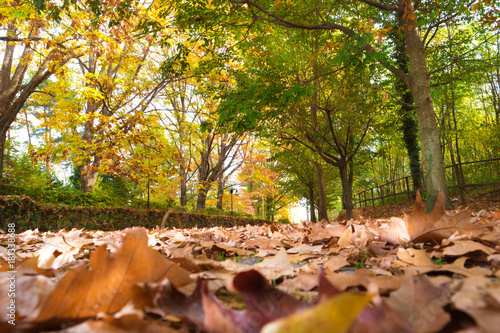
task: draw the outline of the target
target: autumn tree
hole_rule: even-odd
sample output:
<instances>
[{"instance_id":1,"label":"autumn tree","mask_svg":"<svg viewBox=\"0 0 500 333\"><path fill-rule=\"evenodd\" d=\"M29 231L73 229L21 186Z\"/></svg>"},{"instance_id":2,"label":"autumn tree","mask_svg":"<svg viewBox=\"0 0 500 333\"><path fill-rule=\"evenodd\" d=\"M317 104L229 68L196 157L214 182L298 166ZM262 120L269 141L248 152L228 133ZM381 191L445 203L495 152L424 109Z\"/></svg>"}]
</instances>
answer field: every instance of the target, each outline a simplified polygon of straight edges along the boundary
<instances>
[{"instance_id":1,"label":"autumn tree","mask_svg":"<svg viewBox=\"0 0 500 333\"><path fill-rule=\"evenodd\" d=\"M362 0L347 2L334 0L325 2L309 1L303 3L287 2L239 0L230 0L217 3L213 6L204 8L187 4L183 7L182 21L191 18L191 23L201 22L204 31L222 25L251 29L259 21L267 23L269 27L280 26L292 29L319 31L328 31L343 36L346 42L339 53L340 57L346 59L366 59L368 63L376 61L399 79L410 89L415 102L422 148L422 162L426 191L429 195L429 202L433 204L439 190L443 190L447 195L447 188L438 130L435 118L434 106L430 88L431 84L426 55L426 49L436 32L448 22L454 20L474 21L476 16L471 14L472 1L468 3L445 1L440 2L404 0L384 1ZM408 74L398 68L390 59L384 37L391 28L394 16L398 21L404 33L404 43L408 52L410 68ZM227 19L221 22L222 16Z\"/></svg>"},{"instance_id":2,"label":"autumn tree","mask_svg":"<svg viewBox=\"0 0 500 333\"><path fill-rule=\"evenodd\" d=\"M195 88L194 81L187 78L184 78L170 84L159 97L161 97L155 103L159 104L156 113L160 122L166 130L166 134L177 150L176 158L178 166L179 188L179 202L182 207L187 206L188 200L188 182L194 178L197 171L195 165L195 161L197 153L196 146L199 141L199 122L197 118L202 113L199 111L200 105L196 96L193 92Z\"/></svg>"},{"instance_id":3,"label":"autumn tree","mask_svg":"<svg viewBox=\"0 0 500 333\"><path fill-rule=\"evenodd\" d=\"M75 57L76 61L71 66L72 72L60 77L60 81L54 84L55 91L61 99L69 102L58 106L59 128L68 144L64 149L73 155L76 166L82 167L81 178L81 188L83 192L92 191L101 171L108 168L108 162L117 159L119 149L129 140L141 140L138 129L145 128L147 121L146 113L150 108L150 103L166 85L174 80L174 76L163 76L160 68L163 57L161 48L157 47L152 36L140 34L136 29L141 13L148 11L152 16L158 9L154 7L145 8L145 4L138 3L134 9L138 13L129 16L128 20L117 21L117 8L104 9L98 18L92 18L92 12L74 10L72 13L75 18L72 27L79 37L84 55Z\"/></svg>"},{"instance_id":4,"label":"autumn tree","mask_svg":"<svg viewBox=\"0 0 500 333\"><path fill-rule=\"evenodd\" d=\"M2 9L0 13L0 30L2 34L0 41L6 43L0 50L3 54L3 59L0 71L0 180L3 176L5 143L7 138L7 132L30 97L36 92L38 87L63 67L73 56L79 52L72 39L68 28L57 24L49 19L47 14L42 13L38 14L33 6L28 2L1 1L0 5Z\"/></svg>"}]
</instances>

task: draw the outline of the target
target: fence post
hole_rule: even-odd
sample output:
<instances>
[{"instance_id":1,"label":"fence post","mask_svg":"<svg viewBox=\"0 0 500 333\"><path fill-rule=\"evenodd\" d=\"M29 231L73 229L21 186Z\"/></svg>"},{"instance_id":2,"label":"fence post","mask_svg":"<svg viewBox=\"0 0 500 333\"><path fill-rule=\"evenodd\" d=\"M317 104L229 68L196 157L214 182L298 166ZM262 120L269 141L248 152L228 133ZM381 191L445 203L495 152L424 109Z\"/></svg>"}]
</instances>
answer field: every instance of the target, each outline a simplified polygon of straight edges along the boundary
<instances>
[{"instance_id":1,"label":"fence post","mask_svg":"<svg viewBox=\"0 0 500 333\"><path fill-rule=\"evenodd\" d=\"M381 195L382 205L383 206L385 205L384 198L383 185L381 185L380 188Z\"/></svg>"},{"instance_id":2,"label":"fence post","mask_svg":"<svg viewBox=\"0 0 500 333\"><path fill-rule=\"evenodd\" d=\"M375 207L374 194L373 188L371 188L371 195L372 203L372 207Z\"/></svg>"},{"instance_id":3,"label":"fence post","mask_svg":"<svg viewBox=\"0 0 500 333\"><path fill-rule=\"evenodd\" d=\"M367 206L366 191L363 191L364 196L364 200L365 206L366 208Z\"/></svg>"}]
</instances>

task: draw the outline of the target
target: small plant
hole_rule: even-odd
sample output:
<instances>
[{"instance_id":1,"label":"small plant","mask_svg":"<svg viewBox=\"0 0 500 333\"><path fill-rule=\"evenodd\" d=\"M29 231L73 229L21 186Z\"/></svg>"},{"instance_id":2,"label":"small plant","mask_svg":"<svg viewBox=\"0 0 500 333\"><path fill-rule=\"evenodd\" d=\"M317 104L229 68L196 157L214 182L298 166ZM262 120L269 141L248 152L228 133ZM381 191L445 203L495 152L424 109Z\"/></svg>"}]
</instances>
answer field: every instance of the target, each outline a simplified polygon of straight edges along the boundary
<instances>
[{"instance_id":1,"label":"small plant","mask_svg":"<svg viewBox=\"0 0 500 333\"><path fill-rule=\"evenodd\" d=\"M362 262L358 262L357 264L356 262L355 268L358 269L365 268L364 263Z\"/></svg>"},{"instance_id":2,"label":"small plant","mask_svg":"<svg viewBox=\"0 0 500 333\"><path fill-rule=\"evenodd\" d=\"M437 258L439 259L434 259L434 263L436 263L438 265L445 265L449 263L441 258Z\"/></svg>"}]
</instances>

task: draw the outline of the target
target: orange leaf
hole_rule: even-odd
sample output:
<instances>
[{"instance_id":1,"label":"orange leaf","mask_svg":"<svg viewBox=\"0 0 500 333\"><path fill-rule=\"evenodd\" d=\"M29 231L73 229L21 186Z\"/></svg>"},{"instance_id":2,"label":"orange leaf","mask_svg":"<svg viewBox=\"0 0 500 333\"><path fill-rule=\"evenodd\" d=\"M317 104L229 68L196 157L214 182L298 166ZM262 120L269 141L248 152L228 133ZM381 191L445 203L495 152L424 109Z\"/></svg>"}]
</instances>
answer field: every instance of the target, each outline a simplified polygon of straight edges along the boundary
<instances>
[{"instance_id":1,"label":"orange leaf","mask_svg":"<svg viewBox=\"0 0 500 333\"><path fill-rule=\"evenodd\" d=\"M92 317L101 312L114 313L120 310L132 297L132 286L139 282L158 282L168 277L174 286L180 287L191 282L188 272L169 260L163 257L156 251L148 247L148 239L144 229L140 228L127 229L122 246L115 253L111 253L106 250L106 246L99 246L90 258L90 269L80 266L68 272L61 280L44 305L36 321L41 322L53 319L76 319Z\"/></svg>"},{"instance_id":2,"label":"orange leaf","mask_svg":"<svg viewBox=\"0 0 500 333\"><path fill-rule=\"evenodd\" d=\"M426 215L424 205L418 191L414 206L414 211L412 215L405 215L405 223L411 240L416 243L425 242L431 240L440 241L449 237L458 231L459 233L466 234L472 232L478 233L483 231L486 226L482 225L473 225L469 222L472 211L466 209L454 215L448 215L445 211L445 198L444 193L440 191L436 202L431 213Z\"/></svg>"}]
</instances>

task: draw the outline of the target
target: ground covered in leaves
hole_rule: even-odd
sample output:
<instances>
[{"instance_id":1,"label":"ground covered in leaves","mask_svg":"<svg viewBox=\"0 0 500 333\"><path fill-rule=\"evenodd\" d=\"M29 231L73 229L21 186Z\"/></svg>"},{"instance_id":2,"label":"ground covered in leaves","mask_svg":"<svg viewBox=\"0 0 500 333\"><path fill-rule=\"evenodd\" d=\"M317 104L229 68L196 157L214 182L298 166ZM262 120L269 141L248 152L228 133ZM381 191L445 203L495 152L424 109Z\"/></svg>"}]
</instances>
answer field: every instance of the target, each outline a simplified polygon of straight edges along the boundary
<instances>
[{"instance_id":1,"label":"ground covered in leaves","mask_svg":"<svg viewBox=\"0 0 500 333\"><path fill-rule=\"evenodd\" d=\"M77 230L41 233L35 230L16 235L15 300L15 326L8 323L7 308L12 301L9 291L12 272L7 254L8 234L1 234L0 282L0 331L42 332L289 332L293 326L295 332L497 332L500 325L500 209L445 211L442 196L431 213L426 215L421 199L417 198L411 216L344 221L221 228L154 230L135 228L111 232Z\"/></svg>"}]
</instances>

